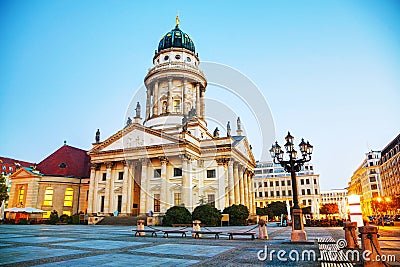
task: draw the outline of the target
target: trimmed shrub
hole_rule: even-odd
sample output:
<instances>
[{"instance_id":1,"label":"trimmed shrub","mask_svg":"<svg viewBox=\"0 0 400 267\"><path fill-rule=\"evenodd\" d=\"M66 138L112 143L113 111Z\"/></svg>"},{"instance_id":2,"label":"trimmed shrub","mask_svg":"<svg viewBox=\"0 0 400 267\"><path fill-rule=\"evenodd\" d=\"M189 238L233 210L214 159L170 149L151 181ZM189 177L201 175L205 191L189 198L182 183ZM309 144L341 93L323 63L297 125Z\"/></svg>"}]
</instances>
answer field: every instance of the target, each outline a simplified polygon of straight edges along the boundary
<instances>
[{"instance_id":1,"label":"trimmed shrub","mask_svg":"<svg viewBox=\"0 0 400 267\"><path fill-rule=\"evenodd\" d=\"M65 214L64 214L60 216L59 221L63 223L71 224L72 222L72 217L69 216Z\"/></svg>"},{"instance_id":2,"label":"trimmed shrub","mask_svg":"<svg viewBox=\"0 0 400 267\"><path fill-rule=\"evenodd\" d=\"M72 217L72 224L80 224L80 217L79 216L81 215L77 214L74 214Z\"/></svg>"},{"instance_id":3,"label":"trimmed shrub","mask_svg":"<svg viewBox=\"0 0 400 267\"><path fill-rule=\"evenodd\" d=\"M163 221L163 225L167 226L171 226L173 224L191 224L192 222L192 218L191 214L187 208L180 206L173 206L167 210Z\"/></svg>"},{"instance_id":4,"label":"trimmed shrub","mask_svg":"<svg viewBox=\"0 0 400 267\"><path fill-rule=\"evenodd\" d=\"M201 205L196 207L193 212L192 215L193 220L200 220L202 224L204 224L208 226L218 226L220 225L222 216L220 211L217 209L211 206L212 205L204 204L206 205Z\"/></svg>"},{"instance_id":5,"label":"trimmed shrub","mask_svg":"<svg viewBox=\"0 0 400 267\"><path fill-rule=\"evenodd\" d=\"M53 210L50 215L49 221L47 221L51 224L57 224L55 223L59 222L58 212L55 210Z\"/></svg>"},{"instance_id":6,"label":"trimmed shrub","mask_svg":"<svg viewBox=\"0 0 400 267\"><path fill-rule=\"evenodd\" d=\"M246 225L246 221L249 215L249 211L247 207L241 204L237 205L233 205L224 209L223 213L225 214L229 214L229 219L230 225Z\"/></svg>"},{"instance_id":7,"label":"trimmed shrub","mask_svg":"<svg viewBox=\"0 0 400 267\"><path fill-rule=\"evenodd\" d=\"M28 220L24 218L20 218L22 219L19 219L19 223L17 224L23 225L27 225L28 224Z\"/></svg>"}]
</instances>

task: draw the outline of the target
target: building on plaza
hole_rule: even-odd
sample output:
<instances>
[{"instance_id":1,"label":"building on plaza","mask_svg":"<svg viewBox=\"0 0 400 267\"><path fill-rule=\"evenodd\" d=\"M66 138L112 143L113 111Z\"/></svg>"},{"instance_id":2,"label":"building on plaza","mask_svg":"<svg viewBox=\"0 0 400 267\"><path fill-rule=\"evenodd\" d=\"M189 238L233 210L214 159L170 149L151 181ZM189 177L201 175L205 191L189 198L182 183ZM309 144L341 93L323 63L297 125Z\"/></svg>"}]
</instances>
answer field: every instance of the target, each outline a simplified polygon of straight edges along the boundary
<instances>
[{"instance_id":1,"label":"building on plaza","mask_svg":"<svg viewBox=\"0 0 400 267\"><path fill-rule=\"evenodd\" d=\"M380 166L379 170L382 184L382 189L385 197L400 197L400 134L395 138L383 149L381 153Z\"/></svg>"},{"instance_id":2,"label":"building on plaza","mask_svg":"<svg viewBox=\"0 0 400 267\"><path fill-rule=\"evenodd\" d=\"M338 213L341 218L345 219L349 216L347 216L348 212L348 200L347 195L348 197L347 189L333 189L329 190L321 190L321 203L320 201L321 206L325 204L337 204L339 213Z\"/></svg>"},{"instance_id":3,"label":"building on plaza","mask_svg":"<svg viewBox=\"0 0 400 267\"><path fill-rule=\"evenodd\" d=\"M284 168L279 164L275 164L269 160L264 162L257 162L255 173L253 186L254 186L255 201L257 207L265 207L270 203L276 201L286 202L288 206L292 206L292 199L293 197L292 192L291 177L290 173L285 172ZM314 166L309 162L304 164L300 172L297 172L299 204L302 207L311 207L311 213L317 217L319 216L320 198L319 175L314 173Z\"/></svg>"},{"instance_id":4,"label":"building on plaza","mask_svg":"<svg viewBox=\"0 0 400 267\"><path fill-rule=\"evenodd\" d=\"M153 58L153 67L149 69L144 81L147 90L143 122L141 118L141 107L138 102L134 119L128 118L126 127L104 140L100 142L100 132L97 133L96 141L89 153L91 160L90 187L88 201L88 214L107 215L117 211L122 215L142 215L152 211L156 215L165 213L167 209L175 205L183 205L191 210L204 200L210 204L221 210L233 204L242 204L247 206L251 213L255 213L252 185L255 163L251 148L246 137L242 135L241 123L238 117L236 135L231 134L229 124L225 135L220 135L218 128L211 133L207 127L205 112L205 97L207 81L200 67L200 61L193 42L187 34L181 31L177 23L176 27L163 36Z\"/></svg>"},{"instance_id":5,"label":"building on plaza","mask_svg":"<svg viewBox=\"0 0 400 267\"><path fill-rule=\"evenodd\" d=\"M381 156L381 151L372 151L365 153L366 157L360 165L353 174L349 183L348 190L349 195L355 194L361 196L360 198L363 216L369 216L373 215L372 201L383 195L382 186L380 176L379 164Z\"/></svg>"},{"instance_id":6,"label":"building on plaza","mask_svg":"<svg viewBox=\"0 0 400 267\"><path fill-rule=\"evenodd\" d=\"M17 160L11 158L5 157L0 157L0 175L2 175L5 179L5 183L7 187L7 192L9 196L11 188L11 184L10 175L13 173L18 169L16 168L25 167L31 167L35 165L34 163ZM4 203L8 204L8 200Z\"/></svg>"},{"instance_id":7,"label":"building on plaza","mask_svg":"<svg viewBox=\"0 0 400 267\"><path fill-rule=\"evenodd\" d=\"M30 167L19 167L14 173L10 175L11 183L11 187L8 208L16 207L35 208L47 211L42 218L49 218L51 211L56 210L60 216L61 214L72 215L81 212L86 212L87 206L87 200L89 185L89 165L90 159L86 151L65 144L63 146L42 161L38 164Z\"/></svg>"}]
</instances>

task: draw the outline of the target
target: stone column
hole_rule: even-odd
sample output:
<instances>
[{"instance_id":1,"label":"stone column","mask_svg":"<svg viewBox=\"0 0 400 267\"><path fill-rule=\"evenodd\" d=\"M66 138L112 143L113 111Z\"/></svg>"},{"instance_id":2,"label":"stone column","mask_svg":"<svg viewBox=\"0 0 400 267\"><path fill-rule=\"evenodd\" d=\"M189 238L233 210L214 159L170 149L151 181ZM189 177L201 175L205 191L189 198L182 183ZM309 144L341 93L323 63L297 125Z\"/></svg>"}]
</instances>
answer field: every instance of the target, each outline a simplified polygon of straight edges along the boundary
<instances>
[{"instance_id":1,"label":"stone column","mask_svg":"<svg viewBox=\"0 0 400 267\"><path fill-rule=\"evenodd\" d=\"M169 113L173 112L173 108L172 93L172 89L173 87L172 82L172 78L169 78L168 81L168 97L167 108L167 112Z\"/></svg>"},{"instance_id":2,"label":"stone column","mask_svg":"<svg viewBox=\"0 0 400 267\"><path fill-rule=\"evenodd\" d=\"M189 192L189 206L188 208L192 213L193 209L193 188L192 171L192 158L188 158L187 166L188 172L187 176L189 177L187 178L189 183L188 182Z\"/></svg>"},{"instance_id":3,"label":"stone column","mask_svg":"<svg viewBox=\"0 0 400 267\"><path fill-rule=\"evenodd\" d=\"M200 90L201 94L200 95L201 105L200 110L201 108L200 112L200 116L204 121L205 113L205 98L204 100L205 94L205 88L201 88Z\"/></svg>"},{"instance_id":4,"label":"stone column","mask_svg":"<svg viewBox=\"0 0 400 267\"><path fill-rule=\"evenodd\" d=\"M122 214L126 214L128 209L127 205L128 187L128 166L126 161L123 161L124 171L123 176L122 195L122 203L121 212Z\"/></svg>"},{"instance_id":5,"label":"stone column","mask_svg":"<svg viewBox=\"0 0 400 267\"><path fill-rule=\"evenodd\" d=\"M146 107L146 119L147 121L150 117L150 110L151 94L151 89L149 88L147 88L147 92Z\"/></svg>"},{"instance_id":6,"label":"stone column","mask_svg":"<svg viewBox=\"0 0 400 267\"><path fill-rule=\"evenodd\" d=\"M217 176L218 186L218 195L216 201L217 205L216 208L222 210L225 208L225 170L224 165L225 163L223 159L219 160L217 158L218 168Z\"/></svg>"},{"instance_id":7,"label":"stone column","mask_svg":"<svg viewBox=\"0 0 400 267\"><path fill-rule=\"evenodd\" d=\"M231 159L228 163L228 186L229 202L229 206L235 204L234 199L234 175L233 160Z\"/></svg>"},{"instance_id":8,"label":"stone column","mask_svg":"<svg viewBox=\"0 0 400 267\"><path fill-rule=\"evenodd\" d=\"M190 172L192 170L189 168L189 164L191 168L190 158L187 157L187 155L182 155L181 160L182 158L182 201L186 208L187 207L190 211L192 207L191 202L192 195L192 184Z\"/></svg>"},{"instance_id":9,"label":"stone column","mask_svg":"<svg viewBox=\"0 0 400 267\"><path fill-rule=\"evenodd\" d=\"M161 180L160 199L160 212L166 212L167 208L166 208L168 203L167 202L167 163L168 161L166 157L160 157L161 167Z\"/></svg>"},{"instance_id":10,"label":"stone column","mask_svg":"<svg viewBox=\"0 0 400 267\"><path fill-rule=\"evenodd\" d=\"M109 202L110 204L111 191L113 191L111 187L110 189L111 172L112 162L107 162L106 165L106 180L105 191L104 210L105 213L109 213L110 211Z\"/></svg>"},{"instance_id":11,"label":"stone column","mask_svg":"<svg viewBox=\"0 0 400 267\"><path fill-rule=\"evenodd\" d=\"M182 82L183 83L182 86L182 98L181 107L181 111L183 115L187 115L186 108L186 83L187 83L186 79L183 79Z\"/></svg>"},{"instance_id":12,"label":"stone column","mask_svg":"<svg viewBox=\"0 0 400 267\"><path fill-rule=\"evenodd\" d=\"M133 194L132 185L135 173L135 168L136 162L132 161L129 163L130 168L128 168L127 187L128 188L127 199L127 212L128 214L132 214L133 200Z\"/></svg>"},{"instance_id":13,"label":"stone column","mask_svg":"<svg viewBox=\"0 0 400 267\"><path fill-rule=\"evenodd\" d=\"M110 180L110 191L109 208L109 212L112 213L116 210L117 210L117 208L115 204L115 193L114 189L115 179L115 170L113 169L111 169ZM113 166L115 166L114 163Z\"/></svg>"},{"instance_id":14,"label":"stone column","mask_svg":"<svg viewBox=\"0 0 400 267\"><path fill-rule=\"evenodd\" d=\"M200 84L198 83L197 82L195 86L196 94L196 114L199 118L200 116L201 105L200 100Z\"/></svg>"},{"instance_id":15,"label":"stone column","mask_svg":"<svg viewBox=\"0 0 400 267\"><path fill-rule=\"evenodd\" d=\"M245 169L243 175L243 182L244 194L243 205L244 205L249 208L250 208L249 205L248 197L249 199L248 188L247 169Z\"/></svg>"},{"instance_id":16,"label":"stone column","mask_svg":"<svg viewBox=\"0 0 400 267\"><path fill-rule=\"evenodd\" d=\"M153 115L158 115L159 100L159 96L158 94L159 90L158 85L159 87L158 81L155 81L154 85L153 98Z\"/></svg>"},{"instance_id":17,"label":"stone column","mask_svg":"<svg viewBox=\"0 0 400 267\"><path fill-rule=\"evenodd\" d=\"M151 210L154 211L152 205L152 199L151 201L152 196L150 194L150 180L152 176L153 178L154 169L152 168L151 159L149 159L147 170L147 181L145 185L145 192L142 192L145 194L146 200L145 211L147 212Z\"/></svg>"},{"instance_id":18,"label":"stone column","mask_svg":"<svg viewBox=\"0 0 400 267\"><path fill-rule=\"evenodd\" d=\"M145 215L146 213L146 192L146 185L148 182L147 173L147 169L149 161L148 159L144 158L145 159L141 159L141 168L142 166L141 172L140 191L140 205L139 214L141 215Z\"/></svg>"},{"instance_id":19,"label":"stone column","mask_svg":"<svg viewBox=\"0 0 400 267\"><path fill-rule=\"evenodd\" d=\"M200 200L200 197L205 197L203 196L204 190L203 192L204 186L204 161L199 159L197 161L197 168L196 173L197 171L198 187L198 196Z\"/></svg>"},{"instance_id":20,"label":"stone column","mask_svg":"<svg viewBox=\"0 0 400 267\"><path fill-rule=\"evenodd\" d=\"M95 190L98 190L95 187L95 180L96 168L96 164L91 164L90 167L91 168L90 177L89 189L88 202L87 213L90 214L94 212L94 210L96 210L94 206L94 194Z\"/></svg>"},{"instance_id":21,"label":"stone column","mask_svg":"<svg viewBox=\"0 0 400 267\"><path fill-rule=\"evenodd\" d=\"M254 206L253 197L253 193L254 195L253 190L253 182L251 178L252 173L250 172L249 171L248 178L248 188L249 192L248 190L249 207L250 205L249 210L252 215L253 213Z\"/></svg>"},{"instance_id":22,"label":"stone column","mask_svg":"<svg viewBox=\"0 0 400 267\"><path fill-rule=\"evenodd\" d=\"M92 212L95 213L99 212L100 211L99 202L99 196L98 192L99 188L98 183L99 185L99 179L101 179L100 166L100 164L99 164L96 169L95 174L95 178L94 180L95 182L93 196L93 206L92 204L93 209Z\"/></svg>"},{"instance_id":23,"label":"stone column","mask_svg":"<svg viewBox=\"0 0 400 267\"><path fill-rule=\"evenodd\" d=\"M253 213L254 214L256 214L256 206L255 197L254 190L252 190L252 194L251 194L253 206L252 205ZM254 172L251 173L251 178L250 180L252 184L251 186L252 186L253 189L253 184L254 178L253 180L254 176Z\"/></svg>"},{"instance_id":24,"label":"stone column","mask_svg":"<svg viewBox=\"0 0 400 267\"><path fill-rule=\"evenodd\" d=\"M239 171L238 169L239 167L237 162L234 162L233 171L234 169L234 201L236 205L239 204L240 204L240 199L239 182Z\"/></svg>"},{"instance_id":25,"label":"stone column","mask_svg":"<svg viewBox=\"0 0 400 267\"><path fill-rule=\"evenodd\" d=\"M244 174L244 167L241 166L239 170L239 180L240 196L240 204L245 205L244 200L244 176L243 178Z\"/></svg>"}]
</instances>

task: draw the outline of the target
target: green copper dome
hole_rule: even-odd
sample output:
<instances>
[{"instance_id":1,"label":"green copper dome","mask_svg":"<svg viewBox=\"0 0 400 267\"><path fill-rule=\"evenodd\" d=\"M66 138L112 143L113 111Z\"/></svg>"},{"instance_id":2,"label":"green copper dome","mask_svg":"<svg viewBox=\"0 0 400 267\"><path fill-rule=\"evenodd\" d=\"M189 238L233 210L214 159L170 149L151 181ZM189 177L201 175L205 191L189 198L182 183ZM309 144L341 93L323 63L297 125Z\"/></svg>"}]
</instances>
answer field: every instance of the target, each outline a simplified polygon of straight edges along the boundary
<instances>
[{"instance_id":1,"label":"green copper dome","mask_svg":"<svg viewBox=\"0 0 400 267\"><path fill-rule=\"evenodd\" d=\"M159 52L165 49L173 47L181 48L185 48L195 53L195 46L193 42L189 36L185 33L181 31L177 25L174 29L169 32L160 40L158 48L158 52Z\"/></svg>"}]
</instances>

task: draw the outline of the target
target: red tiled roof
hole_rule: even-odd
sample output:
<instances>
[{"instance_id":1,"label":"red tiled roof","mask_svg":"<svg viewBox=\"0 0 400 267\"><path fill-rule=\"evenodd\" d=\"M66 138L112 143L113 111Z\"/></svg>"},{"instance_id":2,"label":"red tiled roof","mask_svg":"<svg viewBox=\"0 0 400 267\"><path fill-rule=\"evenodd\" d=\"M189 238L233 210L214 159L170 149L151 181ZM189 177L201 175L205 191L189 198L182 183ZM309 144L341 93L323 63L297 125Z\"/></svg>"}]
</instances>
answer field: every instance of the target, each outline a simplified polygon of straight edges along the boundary
<instances>
[{"instance_id":1,"label":"red tiled roof","mask_svg":"<svg viewBox=\"0 0 400 267\"><path fill-rule=\"evenodd\" d=\"M4 172L7 174L14 172L17 166L15 165L18 164L19 164L24 167L30 167L35 165L35 163L27 162L14 159L0 156L0 172ZM13 169L11 170L10 171L10 166ZM2 167L4 166L5 168Z\"/></svg>"},{"instance_id":2,"label":"red tiled roof","mask_svg":"<svg viewBox=\"0 0 400 267\"><path fill-rule=\"evenodd\" d=\"M37 169L44 175L64 176L73 177L89 177L90 173L90 169L89 165L90 161L90 157L87 155L87 151L81 149L66 145L64 145L52 154L46 158L37 165Z\"/></svg>"}]
</instances>

